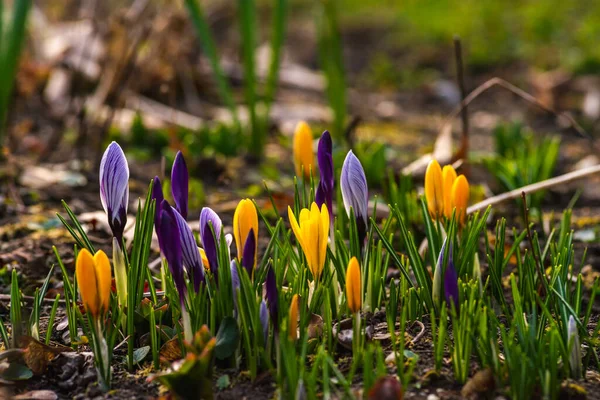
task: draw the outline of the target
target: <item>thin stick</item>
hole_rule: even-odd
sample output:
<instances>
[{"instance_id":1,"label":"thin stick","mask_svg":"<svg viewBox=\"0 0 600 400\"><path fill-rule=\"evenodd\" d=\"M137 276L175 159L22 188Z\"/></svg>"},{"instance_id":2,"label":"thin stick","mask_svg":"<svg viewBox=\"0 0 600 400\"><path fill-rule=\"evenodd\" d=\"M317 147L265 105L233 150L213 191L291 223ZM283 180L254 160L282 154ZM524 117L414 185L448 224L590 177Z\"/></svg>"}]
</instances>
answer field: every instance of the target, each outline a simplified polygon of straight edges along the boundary
<instances>
[{"instance_id":1,"label":"thin stick","mask_svg":"<svg viewBox=\"0 0 600 400\"><path fill-rule=\"evenodd\" d=\"M592 139L590 135L570 116L565 113L560 113L554 109L545 105L530 94L507 81L498 77L494 77L480 85L469 94L451 113L443 124L439 132L443 132L462 111L462 109L468 105L480 95L494 86L499 86L506 89L525 100L535 105L541 109L549 113L563 118L567 120L572 128L580 135L585 138Z\"/></svg>"},{"instance_id":2,"label":"thin stick","mask_svg":"<svg viewBox=\"0 0 600 400\"><path fill-rule=\"evenodd\" d=\"M464 71L461 40L459 36L454 36L454 42L455 58L456 64L457 82L461 96L461 102L464 102L467 96L464 79ZM469 119L467 105L465 104L461 109L462 131L462 140L460 150L457 158L466 158L469 148Z\"/></svg>"},{"instance_id":3,"label":"thin stick","mask_svg":"<svg viewBox=\"0 0 600 400\"><path fill-rule=\"evenodd\" d=\"M594 166L588 167L562 175L548 179L543 181L528 185L522 187L487 199L472 206L467 209L467 213L469 214L486 209L489 206L495 205L506 201L520 197L522 192L529 194L580 179L596 174L600 173L600 165L596 165Z\"/></svg>"}]
</instances>

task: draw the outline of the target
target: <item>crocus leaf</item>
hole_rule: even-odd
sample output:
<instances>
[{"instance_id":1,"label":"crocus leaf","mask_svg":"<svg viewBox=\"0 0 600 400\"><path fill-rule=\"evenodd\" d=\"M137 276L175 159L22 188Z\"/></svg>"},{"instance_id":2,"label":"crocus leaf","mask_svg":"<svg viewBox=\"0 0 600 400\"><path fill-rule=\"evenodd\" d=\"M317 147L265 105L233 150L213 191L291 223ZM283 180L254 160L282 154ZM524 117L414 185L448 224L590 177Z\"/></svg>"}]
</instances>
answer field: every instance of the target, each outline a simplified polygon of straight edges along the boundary
<instances>
[{"instance_id":1,"label":"crocus leaf","mask_svg":"<svg viewBox=\"0 0 600 400\"><path fill-rule=\"evenodd\" d=\"M215 354L218 359L225 359L231 356L236 350L239 338L239 331L237 321L232 317L226 317L221 322L216 338Z\"/></svg>"}]
</instances>

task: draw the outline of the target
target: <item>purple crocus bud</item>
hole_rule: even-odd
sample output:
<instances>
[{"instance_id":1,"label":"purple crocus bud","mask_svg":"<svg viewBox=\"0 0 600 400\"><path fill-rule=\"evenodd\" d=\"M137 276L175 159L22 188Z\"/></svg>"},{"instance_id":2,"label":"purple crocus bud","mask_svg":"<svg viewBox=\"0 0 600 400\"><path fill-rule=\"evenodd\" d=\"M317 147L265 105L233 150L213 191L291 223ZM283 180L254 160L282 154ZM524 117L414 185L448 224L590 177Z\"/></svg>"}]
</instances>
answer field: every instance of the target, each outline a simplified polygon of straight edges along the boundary
<instances>
[{"instance_id":1,"label":"purple crocus bud","mask_svg":"<svg viewBox=\"0 0 600 400\"><path fill-rule=\"evenodd\" d=\"M269 323L269 314L267 309L267 305L264 299L263 298L260 305L259 316L263 331L264 339L264 341L265 345L268 339Z\"/></svg>"},{"instance_id":2,"label":"purple crocus bud","mask_svg":"<svg viewBox=\"0 0 600 400\"><path fill-rule=\"evenodd\" d=\"M188 208L188 186L189 176L187 167L181 151L179 151L176 156L172 167L171 178L171 185L172 195L175 202L177 211L187 220Z\"/></svg>"},{"instance_id":3,"label":"purple crocus bud","mask_svg":"<svg viewBox=\"0 0 600 400\"><path fill-rule=\"evenodd\" d=\"M270 317L273 322L274 329L277 331L278 327L277 323L278 319L277 311L278 313L278 303L276 278L274 270L272 266L270 266L267 272L265 281L265 285L266 299L268 304Z\"/></svg>"},{"instance_id":4,"label":"purple crocus bud","mask_svg":"<svg viewBox=\"0 0 600 400\"><path fill-rule=\"evenodd\" d=\"M459 309L459 297L458 278L456 270L453 262L452 251L452 243L448 243L449 250L448 263L444 273L444 291L446 302L449 307L453 304L455 309L458 315Z\"/></svg>"},{"instance_id":5,"label":"purple crocus bud","mask_svg":"<svg viewBox=\"0 0 600 400\"><path fill-rule=\"evenodd\" d=\"M240 282L238 273L237 264L236 260L235 259L231 261L230 266L231 280L233 296L235 310L237 311L237 291L240 286Z\"/></svg>"},{"instance_id":6,"label":"purple crocus bud","mask_svg":"<svg viewBox=\"0 0 600 400\"><path fill-rule=\"evenodd\" d=\"M316 193L315 200L320 209L320 206L325 203L331 216L332 214L332 202L334 191L334 171L332 151L332 140L329 132L325 130L319 141L317 157L320 174L320 181ZM333 224L333 217L329 219Z\"/></svg>"},{"instance_id":7,"label":"purple crocus bud","mask_svg":"<svg viewBox=\"0 0 600 400\"><path fill-rule=\"evenodd\" d=\"M340 182L344 206L349 217L351 208L356 219L360 243L364 243L366 235L368 208L368 189L367 182L363 167L357 157L353 153L350 149L343 163Z\"/></svg>"},{"instance_id":8,"label":"purple crocus bud","mask_svg":"<svg viewBox=\"0 0 600 400\"><path fill-rule=\"evenodd\" d=\"M129 193L129 188L128 184L129 176L129 170L127 160L121 148L114 140L106 149L101 160L99 176L101 203L108 217L108 221L114 237L117 238L119 245L122 245L123 232L126 224Z\"/></svg>"},{"instance_id":9,"label":"purple crocus bud","mask_svg":"<svg viewBox=\"0 0 600 400\"><path fill-rule=\"evenodd\" d=\"M253 274L255 255L256 240L253 228L250 228L249 232L244 245L242 258L241 262L243 267L247 270L249 278L252 278Z\"/></svg>"},{"instance_id":10,"label":"purple crocus bud","mask_svg":"<svg viewBox=\"0 0 600 400\"><path fill-rule=\"evenodd\" d=\"M201 210L199 223L200 231L200 239L209 263L211 272L217 281L218 253L218 244L221 236L222 222L218 215L212 209L205 207Z\"/></svg>"},{"instance_id":11,"label":"purple crocus bud","mask_svg":"<svg viewBox=\"0 0 600 400\"><path fill-rule=\"evenodd\" d=\"M161 205L164 198L161 181L156 175L153 181L151 199L155 200L155 227L158 231L159 216L161 209Z\"/></svg>"},{"instance_id":12,"label":"purple crocus bud","mask_svg":"<svg viewBox=\"0 0 600 400\"><path fill-rule=\"evenodd\" d=\"M172 275L175 284L180 296L181 305L183 306L186 290L183 267L181 242L179 229L176 214L174 210L165 199L161 204L161 209L159 219L159 227L157 234L161 251L168 264L169 269Z\"/></svg>"},{"instance_id":13,"label":"purple crocus bud","mask_svg":"<svg viewBox=\"0 0 600 400\"><path fill-rule=\"evenodd\" d=\"M195 238L186 220L173 208L178 226L180 237L183 260L183 263L187 269L188 274L190 279L193 283L194 291L197 293L200 287L200 283L204 281L204 271L201 258Z\"/></svg>"}]
</instances>

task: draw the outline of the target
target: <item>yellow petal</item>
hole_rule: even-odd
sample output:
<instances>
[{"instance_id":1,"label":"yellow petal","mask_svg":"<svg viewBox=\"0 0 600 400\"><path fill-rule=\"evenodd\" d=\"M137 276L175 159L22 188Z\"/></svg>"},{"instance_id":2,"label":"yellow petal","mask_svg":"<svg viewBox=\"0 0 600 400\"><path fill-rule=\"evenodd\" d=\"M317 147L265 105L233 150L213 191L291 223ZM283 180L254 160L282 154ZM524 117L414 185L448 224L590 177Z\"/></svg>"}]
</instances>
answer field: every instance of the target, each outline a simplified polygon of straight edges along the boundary
<instances>
[{"instance_id":1,"label":"yellow petal","mask_svg":"<svg viewBox=\"0 0 600 400\"><path fill-rule=\"evenodd\" d=\"M310 260L309 254L307 254L307 247L304 241L303 232L300 225L298 223L295 216L292 210L288 205L288 218L293 231L296 238L301 247L304 251L307 260ZM303 209L300 214L301 219L302 221L303 211L306 211L308 214L308 210Z\"/></svg>"},{"instance_id":2,"label":"yellow petal","mask_svg":"<svg viewBox=\"0 0 600 400\"><path fill-rule=\"evenodd\" d=\"M352 313L356 313L360 311L362 301L361 290L361 282L360 267L357 258L353 256L348 265L346 276L346 292L348 307Z\"/></svg>"},{"instance_id":3,"label":"yellow petal","mask_svg":"<svg viewBox=\"0 0 600 400\"><path fill-rule=\"evenodd\" d=\"M97 288L96 275L94 263L94 258L87 249L82 249L79 253L76 262L76 274L77 282L82 300L83 303L92 317L96 318L99 314L100 301L99 303Z\"/></svg>"},{"instance_id":4,"label":"yellow petal","mask_svg":"<svg viewBox=\"0 0 600 400\"><path fill-rule=\"evenodd\" d=\"M313 156L312 141L312 132L309 125L302 121L297 124L294 135L293 144L294 163L297 177L303 177L306 179L310 178L314 155Z\"/></svg>"},{"instance_id":5,"label":"yellow petal","mask_svg":"<svg viewBox=\"0 0 600 400\"><path fill-rule=\"evenodd\" d=\"M465 222L466 216L466 212L468 205L470 190L468 181L464 175L459 175L455 181L452 187L452 204L456 209L457 220L462 224L466 223Z\"/></svg>"},{"instance_id":6,"label":"yellow petal","mask_svg":"<svg viewBox=\"0 0 600 400\"><path fill-rule=\"evenodd\" d=\"M297 339L298 320L299 314L299 301L298 294L295 294L292 299L289 310L289 330L288 332L290 339L295 340Z\"/></svg>"},{"instance_id":7,"label":"yellow petal","mask_svg":"<svg viewBox=\"0 0 600 400\"><path fill-rule=\"evenodd\" d=\"M204 250L205 249L199 248L199 250L202 262L204 267L207 271L210 270L210 267L208 259Z\"/></svg>"},{"instance_id":8,"label":"yellow petal","mask_svg":"<svg viewBox=\"0 0 600 400\"><path fill-rule=\"evenodd\" d=\"M442 175L442 171L439 163L434 159L428 165L425 175L425 194L429 212L432 218L440 218L443 214L443 198Z\"/></svg>"},{"instance_id":9,"label":"yellow petal","mask_svg":"<svg viewBox=\"0 0 600 400\"><path fill-rule=\"evenodd\" d=\"M109 307L112 280L110 262L104 251L100 250L94 255L94 260L97 284L99 296L100 312L104 313L108 311Z\"/></svg>"},{"instance_id":10,"label":"yellow petal","mask_svg":"<svg viewBox=\"0 0 600 400\"><path fill-rule=\"evenodd\" d=\"M456 179L457 175L455 169L451 165L447 165L443 167L442 173L443 189L443 194L444 214L446 218L451 218L453 209L451 200L452 188L453 184Z\"/></svg>"},{"instance_id":11,"label":"yellow petal","mask_svg":"<svg viewBox=\"0 0 600 400\"><path fill-rule=\"evenodd\" d=\"M321 225L320 227L321 231L319 237L319 250L321 257L320 264L321 262L321 270L323 269L326 258L327 252L327 248L328 244L330 223L328 210L325 204L321 205L320 219Z\"/></svg>"},{"instance_id":12,"label":"yellow petal","mask_svg":"<svg viewBox=\"0 0 600 400\"><path fill-rule=\"evenodd\" d=\"M255 238L255 265L256 263L258 244L258 215L254 203L249 199L244 199L239 202L234 214L233 226L238 258L240 258L243 253L245 242L251 229L253 230Z\"/></svg>"}]
</instances>

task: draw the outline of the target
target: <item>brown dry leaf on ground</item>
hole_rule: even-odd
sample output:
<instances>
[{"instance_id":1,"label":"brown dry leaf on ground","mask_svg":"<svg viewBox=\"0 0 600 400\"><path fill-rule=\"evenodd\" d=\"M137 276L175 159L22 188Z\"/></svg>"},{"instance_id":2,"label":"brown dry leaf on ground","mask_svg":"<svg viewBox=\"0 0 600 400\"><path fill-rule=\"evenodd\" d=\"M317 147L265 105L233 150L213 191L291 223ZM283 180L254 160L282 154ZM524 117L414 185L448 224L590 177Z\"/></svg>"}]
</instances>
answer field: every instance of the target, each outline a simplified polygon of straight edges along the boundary
<instances>
[{"instance_id":1,"label":"brown dry leaf on ground","mask_svg":"<svg viewBox=\"0 0 600 400\"><path fill-rule=\"evenodd\" d=\"M21 339L21 345L24 350L23 357L26 364L32 371L36 375L44 374L49 363L61 353L73 351L70 347L64 346L58 346L52 347L42 343L30 336L23 336Z\"/></svg>"}]
</instances>

